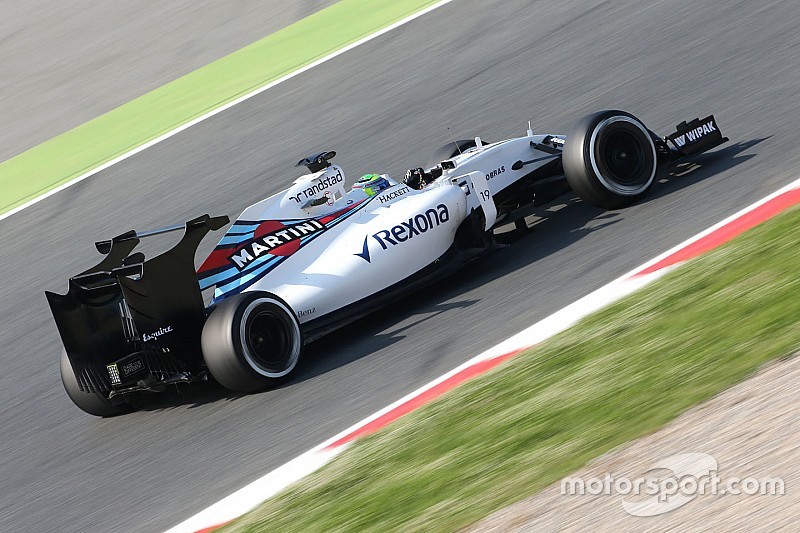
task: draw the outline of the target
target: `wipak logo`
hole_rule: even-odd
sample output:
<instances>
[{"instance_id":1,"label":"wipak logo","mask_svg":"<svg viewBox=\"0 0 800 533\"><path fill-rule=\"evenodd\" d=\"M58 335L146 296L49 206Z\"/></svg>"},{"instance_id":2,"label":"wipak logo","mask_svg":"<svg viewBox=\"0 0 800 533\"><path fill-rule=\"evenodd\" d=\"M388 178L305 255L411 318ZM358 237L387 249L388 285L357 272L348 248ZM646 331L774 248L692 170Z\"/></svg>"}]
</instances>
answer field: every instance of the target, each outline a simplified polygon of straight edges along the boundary
<instances>
[{"instance_id":1,"label":"wipak logo","mask_svg":"<svg viewBox=\"0 0 800 533\"><path fill-rule=\"evenodd\" d=\"M699 141L702 137L711 133L717 131L713 121L710 121L681 135L674 138L674 142L679 148L685 146L686 142L693 143Z\"/></svg>"}]
</instances>

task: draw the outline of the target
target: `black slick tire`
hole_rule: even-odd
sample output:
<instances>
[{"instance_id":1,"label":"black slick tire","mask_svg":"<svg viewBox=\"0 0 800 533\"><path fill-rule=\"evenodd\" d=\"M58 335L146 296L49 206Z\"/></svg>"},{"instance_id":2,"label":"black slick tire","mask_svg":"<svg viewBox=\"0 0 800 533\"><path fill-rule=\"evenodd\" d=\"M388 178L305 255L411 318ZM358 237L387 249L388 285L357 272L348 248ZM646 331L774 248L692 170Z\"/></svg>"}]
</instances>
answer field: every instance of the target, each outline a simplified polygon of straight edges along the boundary
<instances>
[{"instance_id":1,"label":"black slick tire","mask_svg":"<svg viewBox=\"0 0 800 533\"><path fill-rule=\"evenodd\" d=\"M657 153L652 134L639 119L629 113L616 110L608 110L585 116L567 135L563 156L564 173L571 188L586 202L605 209L616 209L635 203L646 195L656 178L658 167Z\"/></svg>"},{"instance_id":2,"label":"black slick tire","mask_svg":"<svg viewBox=\"0 0 800 533\"><path fill-rule=\"evenodd\" d=\"M233 296L222 301L210 314L204 326L201 337L203 355L207 368L216 381L229 390L248 393L262 390L279 385L288 379L299 361L304 344L298 319L287 303L278 297L266 292L252 291Z\"/></svg>"}]
</instances>

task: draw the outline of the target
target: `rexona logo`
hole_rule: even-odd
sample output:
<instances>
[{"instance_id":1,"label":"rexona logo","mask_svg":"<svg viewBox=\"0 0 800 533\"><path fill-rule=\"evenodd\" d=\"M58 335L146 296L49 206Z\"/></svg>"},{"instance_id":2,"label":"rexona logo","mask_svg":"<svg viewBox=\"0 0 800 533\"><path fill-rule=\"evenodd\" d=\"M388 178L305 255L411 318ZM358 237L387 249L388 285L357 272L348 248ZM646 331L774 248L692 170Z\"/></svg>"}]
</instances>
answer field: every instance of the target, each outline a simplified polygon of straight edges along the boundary
<instances>
[{"instance_id":1,"label":"rexona logo","mask_svg":"<svg viewBox=\"0 0 800 533\"><path fill-rule=\"evenodd\" d=\"M142 337L142 341L145 342L149 341L156 340L161 336L165 334L173 331L172 326L165 326L167 327L162 327L158 330L154 332L150 333L144 333Z\"/></svg>"},{"instance_id":2,"label":"rexona logo","mask_svg":"<svg viewBox=\"0 0 800 533\"><path fill-rule=\"evenodd\" d=\"M327 227L315 218L302 222L286 225L278 221L265 221L254 231L254 238L228 257L229 261L240 271L246 268L248 264L265 254L270 254L274 256L288 256L294 254L300 247L300 241L303 237L324 231Z\"/></svg>"},{"instance_id":3,"label":"rexona logo","mask_svg":"<svg viewBox=\"0 0 800 533\"><path fill-rule=\"evenodd\" d=\"M679 147L684 146L687 142L691 143L699 141L704 136L713 132L717 131L713 121L710 121L681 135L674 138L675 144Z\"/></svg>"},{"instance_id":4,"label":"rexona logo","mask_svg":"<svg viewBox=\"0 0 800 533\"><path fill-rule=\"evenodd\" d=\"M448 208L445 204L438 204L436 208L432 208L409 218L407 222L404 222L389 229L379 231L371 236L381 245L384 251L390 246L394 246L407 241L447 222L450 220ZM368 249L365 240L365 249L368 254ZM365 256L365 260L369 260Z\"/></svg>"},{"instance_id":5,"label":"rexona logo","mask_svg":"<svg viewBox=\"0 0 800 533\"><path fill-rule=\"evenodd\" d=\"M378 197L381 203L385 203L393 200L409 192L409 187L404 187L397 190L388 192Z\"/></svg>"},{"instance_id":6,"label":"rexona logo","mask_svg":"<svg viewBox=\"0 0 800 533\"><path fill-rule=\"evenodd\" d=\"M494 170L493 170L485 175L487 181L505 172L506 171L505 166L502 166L498 168Z\"/></svg>"}]
</instances>

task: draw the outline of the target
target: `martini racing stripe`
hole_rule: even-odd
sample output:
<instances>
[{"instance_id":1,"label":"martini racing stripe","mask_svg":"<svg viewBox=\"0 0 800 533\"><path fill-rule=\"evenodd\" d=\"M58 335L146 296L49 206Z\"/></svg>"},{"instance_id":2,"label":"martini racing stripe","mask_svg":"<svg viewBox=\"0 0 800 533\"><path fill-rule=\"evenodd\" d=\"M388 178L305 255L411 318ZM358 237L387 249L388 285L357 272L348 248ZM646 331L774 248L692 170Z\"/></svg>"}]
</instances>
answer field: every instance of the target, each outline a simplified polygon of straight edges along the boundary
<instances>
[{"instance_id":1,"label":"martini racing stripe","mask_svg":"<svg viewBox=\"0 0 800 533\"><path fill-rule=\"evenodd\" d=\"M234 247L254 237L254 233L264 221L250 221L236 220L217 245L213 253L225 247ZM299 223L307 219L292 219L290 220L280 220L281 223L288 225ZM214 268L201 268L201 272ZM211 263L217 263L215 260Z\"/></svg>"},{"instance_id":2,"label":"martini racing stripe","mask_svg":"<svg viewBox=\"0 0 800 533\"><path fill-rule=\"evenodd\" d=\"M226 235L244 235L251 234L265 221L236 220L226 233ZM280 221L288 224L292 224L302 222L308 219L283 219Z\"/></svg>"},{"instance_id":3,"label":"martini racing stripe","mask_svg":"<svg viewBox=\"0 0 800 533\"><path fill-rule=\"evenodd\" d=\"M319 221L329 227L337 224L342 220L350 216L364 207L376 197L373 197L366 200L363 200L336 212L327 215L318 219Z\"/></svg>"},{"instance_id":4,"label":"martini racing stripe","mask_svg":"<svg viewBox=\"0 0 800 533\"><path fill-rule=\"evenodd\" d=\"M200 268L198 272L201 278L201 285L205 288L215 283L205 281L210 277L216 278L222 269L227 270L231 265L230 257L239 252L255 239L255 233L259 227L267 221L263 221L256 225L254 230L242 236L231 236L227 234L223 237L215 249L209 256ZM354 210L350 210L332 219L330 218L339 214L337 213L318 219L299 220L300 223L312 220L325 225L326 229L335 225L340 221L346 218ZM285 226L290 226L298 222L291 220L274 221ZM239 224L237 223L234 228Z\"/></svg>"},{"instance_id":5,"label":"martini racing stripe","mask_svg":"<svg viewBox=\"0 0 800 533\"><path fill-rule=\"evenodd\" d=\"M212 303L216 303L219 299L240 293L258 281L270 271L289 258L289 256L272 258L275 260L263 265L255 271L247 272L235 272L238 274L232 278L230 283L224 285L218 284L214 294L214 298ZM306 241L301 243L301 246L322 234L318 233L308 237Z\"/></svg>"},{"instance_id":6,"label":"martini racing stripe","mask_svg":"<svg viewBox=\"0 0 800 533\"><path fill-rule=\"evenodd\" d=\"M266 221L251 221L237 220L198 270L198 274L203 278L217 274L220 268L227 268L230 264L228 257L237 251L240 244L254 238L254 232ZM368 203L363 201L316 220L329 227L334 225ZM276 221L282 224L293 224L303 222L310 219L291 219ZM242 236L242 239L228 238L232 236Z\"/></svg>"},{"instance_id":7,"label":"martini racing stripe","mask_svg":"<svg viewBox=\"0 0 800 533\"><path fill-rule=\"evenodd\" d=\"M250 234L257 229L259 223L243 223L240 221L235 221L231 228L226 232L226 236L229 235L246 235Z\"/></svg>"},{"instance_id":8,"label":"martini racing stripe","mask_svg":"<svg viewBox=\"0 0 800 533\"><path fill-rule=\"evenodd\" d=\"M237 278L265 265L279 262L282 258L278 256L271 256L267 255L259 258L248 266L248 270L241 272L232 267L204 278L200 282L201 290L204 290L214 285L223 285Z\"/></svg>"},{"instance_id":9,"label":"martini racing stripe","mask_svg":"<svg viewBox=\"0 0 800 533\"><path fill-rule=\"evenodd\" d=\"M207 280L212 277L217 278L219 273L224 270L228 270L232 265L231 260L231 256L238 253L243 250L256 239L256 233L261 225L270 221L262 221L255 225L253 230L247 233L238 235L232 235L228 233L221 239L216 247L206 259L198 270L199 277L203 288L213 285L213 283ZM273 222L279 225L284 226L296 223L295 221L283 220ZM231 228L233 229L237 228L238 222Z\"/></svg>"},{"instance_id":10,"label":"martini racing stripe","mask_svg":"<svg viewBox=\"0 0 800 533\"><path fill-rule=\"evenodd\" d=\"M214 303L222 297L237 294L243 290L243 286L249 282L260 279L267 272L285 260L286 258L278 257L249 273L238 273L241 274L231 278L230 283L226 284L218 283L214 293Z\"/></svg>"},{"instance_id":11,"label":"martini racing stripe","mask_svg":"<svg viewBox=\"0 0 800 533\"><path fill-rule=\"evenodd\" d=\"M227 234L219 241L218 246L225 246L236 245L246 241L253 238L253 231L249 231L251 232L240 234Z\"/></svg>"},{"instance_id":12,"label":"martini racing stripe","mask_svg":"<svg viewBox=\"0 0 800 533\"><path fill-rule=\"evenodd\" d=\"M255 228L265 221L263 220L250 220L238 219L234 224L231 229L236 226L245 225L253 226ZM282 222L291 223L295 223L302 222L308 220L307 218L300 218L296 219L281 219Z\"/></svg>"},{"instance_id":13,"label":"martini racing stripe","mask_svg":"<svg viewBox=\"0 0 800 533\"><path fill-rule=\"evenodd\" d=\"M279 265L297 250L291 251L286 255L268 253L251 259L241 270L236 268L229 258L243 250L248 254L247 247L256 240L256 234L259 228L271 221L250 221L240 220L235 222L213 251L198 270L200 289L204 290L216 285L214 300L241 292ZM368 204L375 196L325 216L315 219L297 219L273 221L286 226L305 223L312 220L323 226L322 231L300 238L298 249L330 228L338 224Z\"/></svg>"},{"instance_id":14,"label":"martini racing stripe","mask_svg":"<svg viewBox=\"0 0 800 533\"><path fill-rule=\"evenodd\" d=\"M203 279L201 283L201 289L207 288L213 285L220 287L227 286L238 279L246 277L255 271L263 272L263 267L273 267L289 256L280 256L267 254L256 258L240 271L228 263L229 268ZM301 247L311 240L313 235L301 239L300 244ZM222 292L227 292L224 288Z\"/></svg>"},{"instance_id":15,"label":"martini racing stripe","mask_svg":"<svg viewBox=\"0 0 800 533\"><path fill-rule=\"evenodd\" d=\"M248 238L252 238L253 234L264 221L243 221L237 220L226 233L222 240L218 243L218 247L228 244L235 244L243 241ZM290 220L281 220L282 223L288 225L303 222L305 219L294 219Z\"/></svg>"}]
</instances>

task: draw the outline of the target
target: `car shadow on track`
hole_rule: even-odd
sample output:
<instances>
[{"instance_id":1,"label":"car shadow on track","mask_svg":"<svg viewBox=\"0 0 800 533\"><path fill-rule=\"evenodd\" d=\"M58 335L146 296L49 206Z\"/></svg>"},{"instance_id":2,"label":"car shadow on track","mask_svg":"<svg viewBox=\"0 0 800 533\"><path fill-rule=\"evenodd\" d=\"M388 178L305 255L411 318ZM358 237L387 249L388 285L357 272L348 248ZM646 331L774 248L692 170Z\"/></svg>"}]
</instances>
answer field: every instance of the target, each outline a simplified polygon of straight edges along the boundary
<instances>
[{"instance_id":1,"label":"car shadow on track","mask_svg":"<svg viewBox=\"0 0 800 533\"><path fill-rule=\"evenodd\" d=\"M528 232L506 232L498 236L498 241L512 243L511 247L499 250L471 262L442 282L424 289L425 299L420 298L420 291L407 295L362 319L343 327L308 345L294 378L280 387L289 387L343 367L403 340L408 330L426 321L476 304L480 301L463 297L479 287L529 265L575 243L590 234L619 222L623 211L605 211L587 204L570 192L541 207L528 219ZM696 157L692 162L678 164L668 176L662 177L645 200L638 205L643 205L700 182L712 176L728 170L753 158L756 154L739 154L768 139L768 137L730 145L722 149ZM180 407L195 407L225 399L231 401L246 395L229 392L211 380L190 387L182 386L179 391L147 397L142 410L159 410ZM502 260L497 260L497 254L502 254Z\"/></svg>"},{"instance_id":2,"label":"car shadow on track","mask_svg":"<svg viewBox=\"0 0 800 533\"><path fill-rule=\"evenodd\" d=\"M739 155L745 151L771 138L765 137L727 145L721 149L696 156L690 161L679 163L672 169L668 176L661 177L646 198L639 205L643 205L658 199L740 165L754 158L758 154L751 154Z\"/></svg>"}]
</instances>

